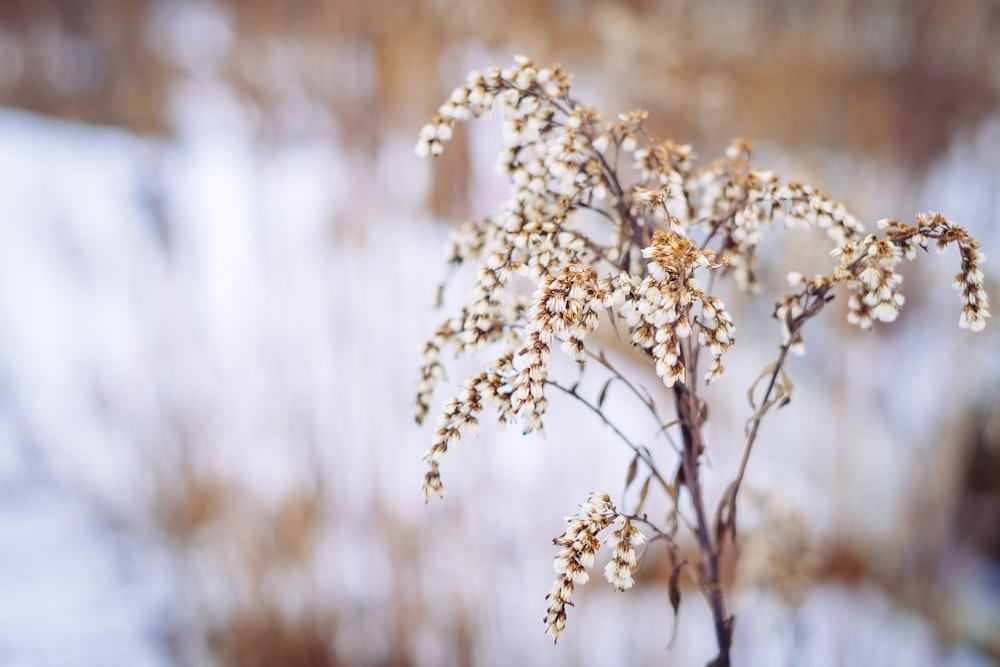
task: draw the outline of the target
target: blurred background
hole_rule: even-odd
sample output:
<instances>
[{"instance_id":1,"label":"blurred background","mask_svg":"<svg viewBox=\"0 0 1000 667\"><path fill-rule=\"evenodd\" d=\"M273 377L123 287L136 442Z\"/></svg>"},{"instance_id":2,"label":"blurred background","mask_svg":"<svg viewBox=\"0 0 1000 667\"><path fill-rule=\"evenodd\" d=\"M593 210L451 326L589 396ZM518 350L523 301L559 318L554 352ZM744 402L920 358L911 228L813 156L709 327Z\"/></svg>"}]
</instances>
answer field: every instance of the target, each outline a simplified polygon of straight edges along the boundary
<instances>
[{"instance_id":1,"label":"blurred background","mask_svg":"<svg viewBox=\"0 0 1000 667\"><path fill-rule=\"evenodd\" d=\"M557 648L543 632L544 596L553 582L551 540L592 489L620 494L629 456L606 431L554 396L546 440L490 432L450 453L442 465L449 498L424 506L420 486L431 429L412 425L412 397L420 343L447 314L431 310L450 226L492 212L506 186L491 172L499 127L488 121L463 131L433 165L412 155L418 130L471 68L508 64L516 52L574 72L576 95L611 117L638 106L649 108L651 129L714 158L736 134L757 142L756 164L822 187L867 222L937 209L981 239L996 310L1000 244L1000 4L989 0L526 1L116 0L1 0L0 5L0 665L478 665L705 664L714 643L705 607L688 581L674 645L664 555L653 549L633 591L615 595L597 578L582 591ZM741 505L742 559L726 571L737 621L735 658L740 665L1000 665L1000 338L994 325L978 336L957 328L960 304L950 283L959 261L953 250L906 273L907 304L898 323L864 336L849 329L840 299L807 332L807 355L789 368L798 392L792 404L764 422ZM734 308L739 338L715 393L706 489L717 499L735 470L748 408L744 390L776 351L778 334L767 296ZM473 367L459 363L439 393L442 401ZM791 235L774 256L799 257L804 240Z\"/></svg>"}]
</instances>

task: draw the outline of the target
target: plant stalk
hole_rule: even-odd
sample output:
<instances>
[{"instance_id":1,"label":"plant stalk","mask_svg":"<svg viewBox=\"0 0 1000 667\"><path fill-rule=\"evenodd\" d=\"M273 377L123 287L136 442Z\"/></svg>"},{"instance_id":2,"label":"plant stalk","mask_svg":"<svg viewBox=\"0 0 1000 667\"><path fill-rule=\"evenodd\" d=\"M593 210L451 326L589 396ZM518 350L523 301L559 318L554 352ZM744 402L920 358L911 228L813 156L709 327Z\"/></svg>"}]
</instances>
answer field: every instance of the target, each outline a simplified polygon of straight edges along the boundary
<instances>
[{"instance_id":1,"label":"plant stalk","mask_svg":"<svg viewBox=\"0 0 1000 667\"><path fill-rule=\"evenodd\" d=\"M711 609L719 654L709 665L713 667L730 667L729 654L732 642L732 621L727 612L725 599L720 580L719 554L714 544L704 508L704 501L700 481L700 468L699 461L703 448L698 400L694 391L685 384L677 383L673 388L683 441L681 462L685 485L690 493L692 504L695 514L695 528L700 554L699 569L701 577L701 591Z\"/></svg>"}]
</instances>

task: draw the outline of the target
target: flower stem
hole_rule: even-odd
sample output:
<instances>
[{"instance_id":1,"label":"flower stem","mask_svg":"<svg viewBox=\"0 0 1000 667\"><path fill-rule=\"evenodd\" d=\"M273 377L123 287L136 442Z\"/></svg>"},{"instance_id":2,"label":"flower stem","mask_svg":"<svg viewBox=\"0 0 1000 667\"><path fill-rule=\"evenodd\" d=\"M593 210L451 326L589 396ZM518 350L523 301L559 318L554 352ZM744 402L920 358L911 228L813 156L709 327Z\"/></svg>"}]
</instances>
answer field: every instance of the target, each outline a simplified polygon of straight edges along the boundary
<instances>
[{"instance_id":1,"label":"flower stem","mask_svg":"<svg viewBox=\"0 0 1000 667\"><path fill-rule=\"evenodd\" d=\"M711 664L720 667L729 667L729 653L732 642L732 620L728 614L719 574L719 555L712 538L704 506L704 501L700 481L700 470L699 459L704 447L702 437L697 395L693 389L682 383L676 383L674 387L674 396L680 422L683 444L681 461L684 483L690 494L695 516L695 529L700 555L699 569L701 577L701 590L712 613L719 654Z\"/></svg>"}]
</instances>

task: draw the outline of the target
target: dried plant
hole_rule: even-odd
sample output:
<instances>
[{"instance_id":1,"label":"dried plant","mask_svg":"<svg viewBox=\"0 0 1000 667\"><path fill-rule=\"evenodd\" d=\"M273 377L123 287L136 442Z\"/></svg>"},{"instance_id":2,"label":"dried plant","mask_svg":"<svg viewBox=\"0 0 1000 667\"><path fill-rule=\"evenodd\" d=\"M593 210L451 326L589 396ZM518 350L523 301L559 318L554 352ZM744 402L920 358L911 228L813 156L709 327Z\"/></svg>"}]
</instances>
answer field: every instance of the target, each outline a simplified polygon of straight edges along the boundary
<instances>
[{"instance_id":1,"label":"dried plant","mask_svg":"<svg viewBox=\"0 0 1000 667\"><path fill-rule=\"evenodd\" d=\"M465 381L458 396L446 402L426 457L425 500L445 493L439 470L443 455L466 434L474 432L487 404L498 412L500 424L517 423L526 434L541 431L551 388L567 394L600 418L633 453L625 487L643 479L632 511L617 508L607 493L593 493L555 542L557 578L549 594L544 629L557 640L564 630L575 586L585 584L596 553L603 545L613 552L604 574L615 590L632 588L637 548L656 541L667 544L671 559L670 598L676 612L680 596L679 577L685 569L694 577L714 618L718 654L712 664L729 665L733 623L720 581L720 555L735 540L737 499L762 418L789 402L793 386L784 369L789 352L802 353L804 325L833 300L836 289L847 290L848 321L863 329L895 320L904 302L898 265L934 243L939 251L956 244L962 261L954 283L961 293L960 327L980 331L989 316L977 241L939 214L919 214L914 225L882 219L879 234L870 233L840 204L805 183L782 183L774 173L750 167L751 144L736 139L723 157L698 168L691 147L654 139L644 130L645 111L632 111L609 123L570 95L570 77L558 67L542 68L520 56L512 67L471 73L422 131L415 151L422 156L439 156L457 123L499 111L504 142L495 167L510 183L509 197L494 216L463 224L453 235L448 255L452 266L471 265L476 272L473 296L458 314L445 320L425 346L416 400L416 421L423 422L430 410L432 393L445 374L441 356L449 346L458 355L481 355L485 360L481 373ZM832 246L830 265L811 276L789 273L790 290L772 310L782 333L775 360L765 367L749 391L752 408L738 471L711 516L702 488L703 428L708 412L698 382L713 383L724 374L723 358L736 339L733 319L713 288L719 280L732 279L741 292L759 291L757 249L765 229L778 226L822 229ZM610 350L599 348L590 336L604 317L618 335L641 352L672 398L673 414L661 415L653 398L621 371ZM620 382L655 418L674 447L658 451L629 439L603 408L609 386ZM555 343L581 367L597 365L608 378L596 398L549 373ZM670 501L670 512L657 520L642 512L650 487L661 489ZM675 541L681 524L693 533L700 555L697 563L685 561Z\"/></svg>"}]
</instances>

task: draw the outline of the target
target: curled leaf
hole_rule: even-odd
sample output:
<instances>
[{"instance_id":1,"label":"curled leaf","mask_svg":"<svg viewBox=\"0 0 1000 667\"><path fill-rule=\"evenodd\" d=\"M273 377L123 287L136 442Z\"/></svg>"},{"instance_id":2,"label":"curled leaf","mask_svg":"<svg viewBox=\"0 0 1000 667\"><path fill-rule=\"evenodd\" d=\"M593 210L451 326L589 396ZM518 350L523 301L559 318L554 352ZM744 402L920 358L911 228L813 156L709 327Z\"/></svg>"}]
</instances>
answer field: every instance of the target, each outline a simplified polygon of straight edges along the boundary
<instances>
[{"instance_id":1,"label":"curled leaf","mask_svg":"<svg viewBox=\"0 0 1000 667\"><path fill-rule=\"evenodd\" d=\"M776 406L779 408L790 402L790 396L787 395L783 384L775 384L772 388L770 394L771 397L762 404L751 417L746 421L745 432L748 436L752 424L762 419L766 413Z\"/></svg>"},{"instance_id":2,"label":"curled leaf","mask_svg":"<svg viewBox=\"0 0 1000 667\"><path fill-rule=\"evenodd\" d=\"M754 397L756 390L761 381L773 375L777 367L777 362L773 362L765 367L757 377L751 384L748 390L747 395L750 406L755 409L758 407Z\"/></svg>"}]
</instances>

